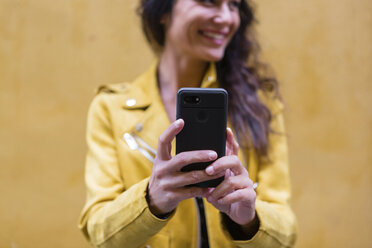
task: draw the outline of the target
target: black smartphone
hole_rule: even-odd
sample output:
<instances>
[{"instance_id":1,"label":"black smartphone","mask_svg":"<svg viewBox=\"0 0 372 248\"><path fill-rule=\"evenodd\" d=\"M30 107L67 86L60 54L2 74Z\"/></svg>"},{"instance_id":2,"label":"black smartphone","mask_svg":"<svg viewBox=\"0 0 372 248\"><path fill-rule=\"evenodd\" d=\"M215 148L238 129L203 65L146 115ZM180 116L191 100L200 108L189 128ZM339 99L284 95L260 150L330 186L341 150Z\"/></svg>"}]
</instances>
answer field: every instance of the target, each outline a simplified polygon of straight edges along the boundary
<instances>
[{"instance_id":1,"label":"black smartphone","mask_svg":"<svg viewBox=\"0 0 372 248\"><path fill-rule=\"evenodd\" d=\"M177 98L177 119L182 118L185 123L183 130L176 136L176 154L186 151L203 150L212 150L216 152L219 158L225 156L226 138L227 113L228 103L228 94L226 90L219 88L182 88L178 91ZM214 161L210 162L194 163L183 167L181 171L203 170ZM215 187L224 180L224 176L216 179L198 183L191 186L208 187Z\"/></svg>"}]
</instances>

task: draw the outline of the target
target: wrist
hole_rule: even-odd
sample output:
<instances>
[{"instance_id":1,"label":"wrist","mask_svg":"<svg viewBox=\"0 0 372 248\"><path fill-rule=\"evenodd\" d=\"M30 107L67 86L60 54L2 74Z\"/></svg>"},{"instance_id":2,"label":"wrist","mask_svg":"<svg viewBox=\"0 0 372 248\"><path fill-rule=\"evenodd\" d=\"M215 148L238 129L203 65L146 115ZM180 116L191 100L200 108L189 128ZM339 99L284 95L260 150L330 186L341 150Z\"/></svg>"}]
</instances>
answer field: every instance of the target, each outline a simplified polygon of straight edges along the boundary
<instances>
[{"instance_id":1,"label":"wrist","mask_svg":"<svg viewBox=\"0 0 372 248\"><path fill-rule=\"evenodd\" d=\"M253 219L253 220L246 224L242 225L235 222L226 215L226 214L222 213L223 224L224 223L226 227L226 228L234 240L247 240L252 239L259 229L260 223L259 219L256 213Z\"/></svg>"},{"instance_id":2,"label":"wrist","mask_svg":"<svg viewBox=\"0 0 372 248\"><path fill-rule=\"evenodd\" d=\"M252 221L244 225L241 225L241 228L244 234L250 239L257 233L260 225L260 222L256 212L255 211L255 215Z\"/></svg>"},{"instance_id":3,"label":"wrist","mask_svg":"<svg viewBox=\"0 0 372 248\"><path fill-rule=\"evenodd\" d=\"M157 217L157 218L162 219L166 219L175 211L173 210L172 210L168 212L161 211L159 208L154 205L150 198L149 190L148 186L147 186L145 198L149 209L151 213Z\"/></svg>"}]
</instances>

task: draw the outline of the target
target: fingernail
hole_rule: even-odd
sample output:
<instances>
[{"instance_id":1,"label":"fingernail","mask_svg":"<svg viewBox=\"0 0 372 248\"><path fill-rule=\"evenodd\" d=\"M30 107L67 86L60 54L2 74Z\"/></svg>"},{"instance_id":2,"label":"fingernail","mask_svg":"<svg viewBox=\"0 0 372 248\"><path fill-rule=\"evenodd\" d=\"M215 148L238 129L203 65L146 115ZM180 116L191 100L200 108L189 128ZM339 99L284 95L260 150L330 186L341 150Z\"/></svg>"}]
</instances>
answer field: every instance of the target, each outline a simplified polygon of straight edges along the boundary
<instances>
[{"instance_id":1,"label":"fingernail","mask_svg":"<svg viewBox=\"0 0 372 248\"><path fill-rule=\"evenodd\" d=\"M206 173L210 175L212 175L214 173L214 169L213 166L208 166L206 169Z\"/></svg>"},{"instance_id":2,"label":"fingernail","mask_svg":"<svg viewBox=\"0 0 372 248\"><path fill-rule=\"evenodd\" d=\"M228 127L227 130L230 130L228 131L232 132L231 128Z\"/></svg>"},{"instance_id":3,"label":"fingernail","mask_svg":"<svg viewBox=\"0 0 372 248\"><path fill-rule=\"evenodd\" d=\"M181 123L181 119L179 119L174 122L176 123L174 123L176 128L178 128L179 127Z\"/></svg>"},{"instance_id":4,"label":"fingernail","mask_svg":"<svg viewBox=\"0 0 372 248\"><path fill-rule=\"evenodd\" d=\"M211 160L214 160L217 156L216 152L209 152L208 155Z\"/></svg>"}]
</instances>

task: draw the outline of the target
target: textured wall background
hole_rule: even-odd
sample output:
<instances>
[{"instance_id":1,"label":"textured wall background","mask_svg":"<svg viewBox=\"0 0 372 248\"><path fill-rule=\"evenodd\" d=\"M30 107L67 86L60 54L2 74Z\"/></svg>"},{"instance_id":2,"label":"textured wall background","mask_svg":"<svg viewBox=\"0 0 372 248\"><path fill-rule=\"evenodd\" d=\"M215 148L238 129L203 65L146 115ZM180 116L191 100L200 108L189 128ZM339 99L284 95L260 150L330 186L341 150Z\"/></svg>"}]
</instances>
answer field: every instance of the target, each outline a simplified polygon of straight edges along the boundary
<instances>
[{"instance_id":1,"label":"textured wall background","mask_svg":"<svg viewBox=\"0 0 372 248\"><path fill-rule=\"evenodd\" d=\"M100 84L130 80L151 65L153 57L142 36L135 13L136 0L113 0L109 1L83 0L48 1L0 0L0 196L0 247L90 247L76 228L78 216L84 202L83 174L85 146L84 135L87 108L93 96L93 89ZM260 22L258 29L265 57L272 65L282 84L282 91L287 104L287 123L289 139L293 187L293 207L298 216L300 229L297 247L372 247L370 236L372 229L372 154L372 60L372 2L367 0L349 0L279 1L259 0L257 5Z\"/></svg>"}]
</instances>

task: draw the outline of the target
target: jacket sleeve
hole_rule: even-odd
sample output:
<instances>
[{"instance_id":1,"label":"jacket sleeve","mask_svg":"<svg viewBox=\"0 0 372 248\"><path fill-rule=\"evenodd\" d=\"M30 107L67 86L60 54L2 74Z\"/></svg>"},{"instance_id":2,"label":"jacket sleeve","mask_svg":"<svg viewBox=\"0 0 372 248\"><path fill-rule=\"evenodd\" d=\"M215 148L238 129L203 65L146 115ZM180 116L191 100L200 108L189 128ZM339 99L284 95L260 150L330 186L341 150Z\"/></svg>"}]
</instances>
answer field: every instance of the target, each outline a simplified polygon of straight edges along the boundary
<instances>
[{"instance_id":1,"label":"jacket sleeve","mask_svg":"<svg viewBox=\"0 0 372 248\"><path fill-rule=\"evenodd\" d=\"M127 189L124 187L124 183L120 173L115 141L112 131L109 111L105 102L105 97L110 97L106 94L100 94L96 96L91 105L88 113L87 134L88 153L86 158L85 179L87 190L87 197L85 206L81 214L79 223L79 227L91 243L96 247L118 247L124 243L128 247L137 247L143 244L151 237L157 233L167 222L167 220L159 219L150 212L145 198L148 178L141 181Z\"/></svg>"},{"instance_id":2,"label":"jacket sleeve","mask_svg":"<svg viewBox=\"0 0 372 248\"><path fill-rule=\"evenodd\" d=\"M257 177L258 186L256 190L256 210L260 223L259 230L253 238L247 241L233 240L233 242L236 246L244 248L260 247L261 248L266 247L270 248L281 247L293 247L296 239L297 228L297 224L295 216L291 209L289 204L290 196L290 185L287 144L282 110L274 115L271 124L272 132L269 137L269 160L265 161L261 161L258 168Z\"/></svg>"}]
</instances>

